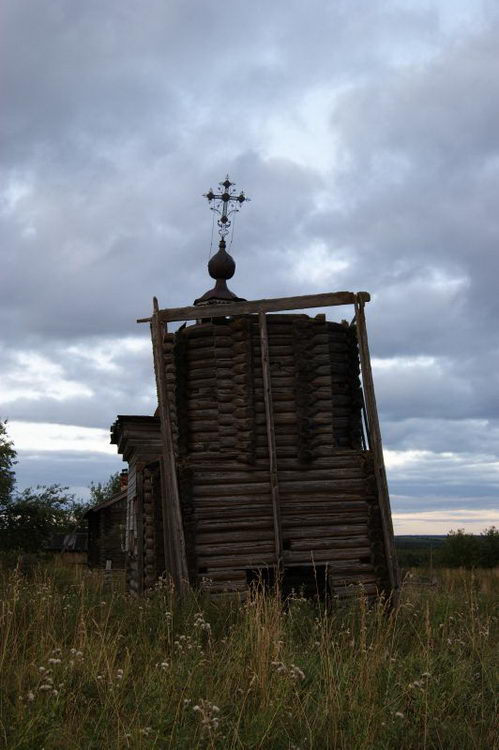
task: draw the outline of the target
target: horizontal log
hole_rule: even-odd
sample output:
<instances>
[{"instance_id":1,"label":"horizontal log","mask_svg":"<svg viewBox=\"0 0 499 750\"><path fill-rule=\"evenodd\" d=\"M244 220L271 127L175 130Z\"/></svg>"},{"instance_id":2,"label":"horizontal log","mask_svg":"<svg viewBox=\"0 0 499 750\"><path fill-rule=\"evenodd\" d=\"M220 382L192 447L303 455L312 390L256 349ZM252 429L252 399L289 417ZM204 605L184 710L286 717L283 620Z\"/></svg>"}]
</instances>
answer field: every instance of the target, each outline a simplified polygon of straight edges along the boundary
<instances>
[{"instance_id":1,"label":"horizontal log","mask_svg":"<svg viewBox=\"0 0 499 750\"><path fill-rule=\"evenodd\" d=\"M358 466L371 465L372 459L372 454L368 451L361 450L339 449L335 448L331 456L317 459L315 460L313 465L322 468L336 467L341 468L352 466ZM238 471L242 470L247 471L247 464L242 460L230 460L211 455L204 456L199 456L189 461L189 465L195 470L199 469L206 470L212 469L216 466L224 469ZM293 459L284 459L279 465L288 469L296 467L298 471L302 467ZM255 469L261 469L268 468L268 463L261 459L254 465Z\"/></svg>"},{"instance_id":2,"label":"horizontal log","mask_svg":"<svg viewBox=\"0 0 499 750\"><path fill-rule=\"evenodd\" d=\"M283 538L289 540L317 538L319 539L325 536L335 539L342 537L350 537L359 535L367 537L368 533L367 519L363 519L363 521L358 523L331 523L331 518L324 518L322 524L316 516L310 519L311 523L308 525L302 525L288 524L288 519L283 520ZM312 521L318 525L312 526Z\"/></svg>"},{"instance_id":3,"label":"horizontal log","mask_svg":"<svg viewBox=\"0 0 499 750\"><path fill-rule=\"evenodd\" d=\"M290 541L290 551L332 549L336 550L352 548L363 548L370 552L369 540L367 536L343 537L333 537L330 536L322 538L306 538Z\"/></svg>"},{"instance_id":4,"label":"horizontal log","mask_svg":"<svg viewBox=\"0 0 499 750\"><path fill-rule=\"evenodd\" d=\"M283 561L285 565L289 562L298 562L302 561L305 563L343 561L348 560L355 561L359 561L370 555L370 548L355 548L357 549L333 550L319 550L311 552L303 551L295 552L287 550L283 551Z\"/></svg>"},{"instance_id":5,"label":"horizontal log","mask_svg":"<svg viewBox=\"0 0 499 750\"><path fill-rule=\"evenodd\" d=\"M288 446L282 445L278 446L278 457L279 465L281 465L281 460L287 458L292 458L297 462L297 445L292 445ZM321 456L326 457L331 455L334 446L327 445L325 446L320 446L314 449L314 463L315 461L315 457ZM268 457L268 451L266 447L257 445L255 451L256 458Z\"/></svg>"},{"instance_id":6,"label":"horizontal log","mask_svg":"<svg viewBox=\"0 0 499 750\"><path fill-rule=\"evenodd\" d=\"M215 318L253 314L264 312L275 312L285 310L305 309L353 304L360 301L367 302L371 299L367 292L354 293L345 291L341 292L258 300L247 302L241 302L214 304L202 307L196 306L162 309L157 314L160 321L165 322L196 320L200 319L203 315L211 319ZM149 317L140 319L136 322L149 322L153 319Z\"/></svg>"},{"instance_id":7,"label":"horizontal log","mask_svg":"<svg viewBox=\"0 0 499 750\"><path fill-rule=\"evenodd\" d=\"M230 415L239 419L259 416L258 423L263 424L264 405L257 395L257 401L252 405L246 400L231 393L225 401L220 397L208 399L200 399L196 394L192 395L189 394L187 400L187 411L191 419L219 419L224 415ZM331 411L336 416L349 416L352 409L352 400L347 397L343 397L345 403L340 404L332 401L331 397L310 399L302 406L298 404L294 396L285 395L287 398L276 401L275 415L278 420L278 415L290 415L295 421L298 408L305 410L307 418L314 422L331 422Z\"/></svg>"},{"instance_id":8,"label":"horizontal log","mask_svg":"<svg viewBox=\"0 0 499 750\"><path fill-rule=\"evenodd\" d=\"M273 539L264 541L231 542L208 545L210 544L200 544L196 543L196 551L200 559L210 556L219 557L226 554L230 554L241 557L241 556L263 554L273 554L275 548Z\"/></svg>"},{"instance_id":9,"label":"horizontal log","mask_svg":"<svg viewBox=\"0 0 499 750\"><path fill-rule=\"evenodd\" d=\"M246 483L267 481L269 476L268 469L259 469L243 471L209 471L205 469L193 468L193 486L211 486L219 484L242 482ZM300 469L293 471L283 469L278 472L279 482L291 481L303 476L304 471L311 480L350 478L361 479L365 476L363 470L357 466L352 466L345 468L315 468L312 463L306 470Z\"/></svg>"},{"instance_id":10,"label":"horizontal log","mask_svg":"<svg viewBox=\"0 0 499 750\"><path fill-rule=\"evenodd\" d=\"M352 511L357 512L366 512L373 497L365 493L340 491L336 493L314 493L306 497L302 494L297 494L287 493L282 495L281 504L284 508L288 508L290 512L298 514L302 508L308 513L312 512L314 507L317 507L318 512L329 512L339 513Z\"/></svg>"},{"instance_id":11,"label":"horizontal log","mask_svg":"<svg viewBox=\"0 0 499 750\"><path fill-rule=\"evenodd\" d=\"M301 493L308 495L316 492L327 493L333 495L346 490L361 495L367 494L364 479L337 479L315 481L311 480L301 481L279 481L283 499L286 493ZM269 494L269 482L260 482L225 484L218 484L214 487L206 484L202 485L196 483L195 490L196 499L217 496L215 498L231 496L238 497L252 495Z\"/></svg>"},{"instance_id":12,"label":"horizontal log","mask_svg":"<svg viewBox=\"0 0 499 750\"><path fill-rule=\"evenodd\" d=\"M273 528L253 530L241 530L240 527L208 533L209 532L202 533L197 525L196 545L200 550L203 545L221 544L234 542L270 541L274 539L274 532Z\"/></svg>"},{"instance_id":13,"label":"horizontal log","mask_svg":"<svg viewBox=\"0 0 499 750\"><path fill-rule=\"evenodd\" d=\"M354 496L350 499L343 499L343 495L338 497L329 496L325 502L315 502L315 496L308 498L301 496L296 497L297 502L292 502L287 498L281 501L280 505L283 511L283 517L300 519L300 523L306 523L309 517L323 518L345 514L359 515L367 519L368 504L362 497ZM210 509L214 512L222 511L227 513L238 508L249 516L266 514L270 495L217 496L195 497L194 502L196 513L204 509Z\"/></svg>"},{"instance_id":14,"label":"horizontal log","mask_svg":"<svg viewBox=\"0 0 499 750\"><path fill-rule=\"evenodd\" d=\"M255 519L244 518L216 519L209 519L203 520L198 518L197 514L196 528L199 535L210 532L227 532L248 529L248 530L257 529L261 531L273 529L272 516L262 517Z\"/></svg>"},{"instance_id":15,"label":"horizontal log","mask_svg":"<svg viewBox=\"0 0 499 750\"><path fill-rule=\"evenodd\" d=\"M272 553L258 555L246 554L242 556L235 556L233 555L212 557L206 556L202 557L198 556L198 570L201 571L206 568L242 568L267 567L275 565L275 554L273 550Z\"/></svg>"},{"instance_id":16,"label":"horizontal log","mask_svg":"<svg viewBox=\"0 0 499 750\"><path fill-rule=\"evenodd\" d=\"M209 364L204 368L200 362L200 366L191 366L188 372L189 381L205 380L204 379L213 377L214 372L217 378L223 379L227 378L229 379L236 375L247 376L247 363L228 360L226 367L221 366L220 362L216 362L216 368Z\"/></svg>"},{"instance_id":17,"label":"horizontal log","mask_svg":"<svg viewBox=\"0 0 499 750\"><path fill-rule=\"evenodd\" d=\"M196 518L213 518L214 513L219 513L223 512L224 518L239 517L246 517L251 518L257 516L261 518L267 517L272 510L270 494L268 498L264 498L260 497L256 498L249 497L233 498L224 498L224 501L214 501L210 499L195 500L195 514Z\"/></svg>"},{"instance_id":18,"label":"horizontal log","mask_svg":"<svg viewBox=\"0 0 499 750\"><path fill-rule=\"evenodd\" d=\"M316 527L317 529L332 526L338 526L366 524L368 520L368 513L367 508L362 507L358 508L338 507L334 504L318 506L311 504L310 507L290 506L281 505L283 526L287 528Z\"/></svg>"},{"instance_id":19,"label":"horizontal log","mask_svg":"<svg viewBox=\"0 0 499 750\"><path fill-rule=\"evenodd\" d=\"M332 478L328 480L322 480L284 481L280 482L283 498L287 492L292 493L299 493L310 494L315 492L320 493L335 494L341 490L352 493L353 492L362 494L366 491L365 484L365 479L353 478Z\"/></svg>"}]
</instances>

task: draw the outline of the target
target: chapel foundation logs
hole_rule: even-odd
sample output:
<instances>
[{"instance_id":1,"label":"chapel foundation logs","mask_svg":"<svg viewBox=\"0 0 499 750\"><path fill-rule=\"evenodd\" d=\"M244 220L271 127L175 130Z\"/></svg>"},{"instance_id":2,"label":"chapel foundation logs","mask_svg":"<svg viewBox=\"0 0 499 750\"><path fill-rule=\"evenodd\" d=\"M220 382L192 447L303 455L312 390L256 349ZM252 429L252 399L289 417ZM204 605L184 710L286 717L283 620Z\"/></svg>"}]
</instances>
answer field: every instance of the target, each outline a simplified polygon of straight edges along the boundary
<instances>
[{"instance_id":1,"label":"chapel foundation logs","mask_svg":"<svg viewBox=\"0 0 499 750\"><path fill-rule=\"evenodd\" d=\"M387 589L387 571L371 453L363 449L359 363L355 328L303 315L268 315L267 322L274 425L278 472L284 568L326 566L330 590L337 596L347 596L351 584L362 584L369 595ZM188 326L163 337L163 357L178 470L180 497L190 580L215 593L246 591L248 569L265 569L276 565L275 535L269 472L269 457L258 322L255 315Z\"/></svg>"}]
</instances>

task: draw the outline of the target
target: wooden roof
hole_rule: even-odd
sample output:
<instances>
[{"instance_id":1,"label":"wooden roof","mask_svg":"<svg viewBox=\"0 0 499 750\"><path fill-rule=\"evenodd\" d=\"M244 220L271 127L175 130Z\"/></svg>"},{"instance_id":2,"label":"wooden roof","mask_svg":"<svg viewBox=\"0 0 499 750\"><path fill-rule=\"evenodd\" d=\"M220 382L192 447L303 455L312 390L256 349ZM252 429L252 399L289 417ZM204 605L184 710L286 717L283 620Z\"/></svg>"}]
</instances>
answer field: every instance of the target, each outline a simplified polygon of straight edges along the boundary
<instances>
[{"instance_id":1,"label":"wooden roof","mask_svg":"<svg viewBox=\"0 0 499 750\"><path fill-rule=\"evenodd\" d=\"M127 489L125 489L116 494L111 498L95 505L90 508L84 513L83 518L88 517L91 513L99 511L116 503L127 498Z\"/></svg>"},{"instance_id":2,"label":"wooden roof","mask_svg":"<svg viewBox=\"0 0 499 750\"><path fill-rule=\"evenodd\" d=\"M119 452L125 461L129 461L133 455L138 460L147 463L159 459L161 452L161 433L160 420L158 416L127 415L119 415L111 427L111 443L117 445Z\"/></svg>"}]
</instances>

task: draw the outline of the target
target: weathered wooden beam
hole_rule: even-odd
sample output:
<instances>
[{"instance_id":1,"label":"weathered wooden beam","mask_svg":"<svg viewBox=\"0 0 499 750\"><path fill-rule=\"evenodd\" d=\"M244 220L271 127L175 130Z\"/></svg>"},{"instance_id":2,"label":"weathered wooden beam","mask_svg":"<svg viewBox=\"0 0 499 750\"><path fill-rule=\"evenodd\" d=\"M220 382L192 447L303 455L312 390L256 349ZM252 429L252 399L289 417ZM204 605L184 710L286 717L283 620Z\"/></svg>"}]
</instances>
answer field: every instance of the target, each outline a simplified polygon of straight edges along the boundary
<instances>
[{"instance_id":1,"label":"weathered wooden beam","mask_svg":"<svg viewBox=\"0 0 499 750\"><path fill-rule=\"evenodd\" d=\"M137 471L136 488L137 529L137 563L138 585L138 593L142 594L144 590L144 500L143 471Z\"/></svg>"},{"instance_id":2,"label":"weathered wooden beam","mask_svg":"<svg viewBox=\"0 0 499 750\"><path fill-rule=\"evenodd\" d=\"M286 310L303 309L354 304L358 301L367 302L371 300L368 292L352 292L343 291L339 292L270 299L265 299L243 302L216 304L203 307L199 306L193 306L158 310L158 317L161 322L172 322L241 315L256 314ZM151 322L152 317L137 319L138 323Z\"/></svg>"},{"instance_id":3,"label":"weathered wooden beam","mask_svg":"<svg viewBox=\"0 0 499 750\"><path fill-rule=\"evenodd\" d=\"M182 593L188 586L188 572L179 493L177 478L176 465L167 381L163 359L162 342L164 326L158 316L159 310L156 298L154 298L155 311L151 323L151 329L160 421L161 427L162 444L161 463L163 525L168 527L167 537L170 548L170 557L165 543L165 560L167 567L170 560L173 564L172 574L178 591Z\"/></svg>"},{"instance_id":4,"label":"weathered wooden beam","mask_svg":"<svg viewBox=\"0 0 499 750\"><path fill-rule=\"evenodd\" d=\"M355 305L355 316L365 404L367 414L369 441L374 460L374 470L378 492L378 500L380 509L383 532L383 537L390 583L393 591L393 603L397 605L400 586L400 579L395 550L388 486L385 469L381 434L376 402L370 357L363 301L359 300Z\"/></svg>"},{"instance_id":5,"label":"weathered wooden beam","mask_svg":"<svg viewBox=\"0 0 499 750\"><path fill-rule=\"evenodd\" d=\"M261 362L263 378L265 411L269 459L270 481L274 526L276 563L279 570L281 566L282 552L282 540L279 501L279 489L276 446L273 408L270 367L267 322L265 312L259 312L259 322L261 353Z\"/></svg>"}]
</instances>

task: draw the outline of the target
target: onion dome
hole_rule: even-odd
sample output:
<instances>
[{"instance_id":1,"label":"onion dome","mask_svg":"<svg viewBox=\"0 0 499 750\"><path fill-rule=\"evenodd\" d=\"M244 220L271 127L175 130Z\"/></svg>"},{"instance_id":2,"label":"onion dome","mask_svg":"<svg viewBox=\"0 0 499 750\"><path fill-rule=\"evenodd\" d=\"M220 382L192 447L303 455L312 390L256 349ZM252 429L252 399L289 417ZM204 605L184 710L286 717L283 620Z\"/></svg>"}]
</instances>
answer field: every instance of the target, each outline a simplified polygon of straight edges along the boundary
<instances>
[{"instance_id":1,"label":"onion dome","mask_svg":"<svg viewBox=\"0 0 499 750\"><path fill-rule=\"evenodd\" d=\"M194 305L205 304L229 301L245 301L227 288L227 280L234 276L236 265L234 260L230 254L226 252L226 243L222 237L219 244L219 250L210 260L208 264L208 270L209 274L216 282L214 287L208 291L201 297L195 300Z\"/></svg>"}]
</instances>

